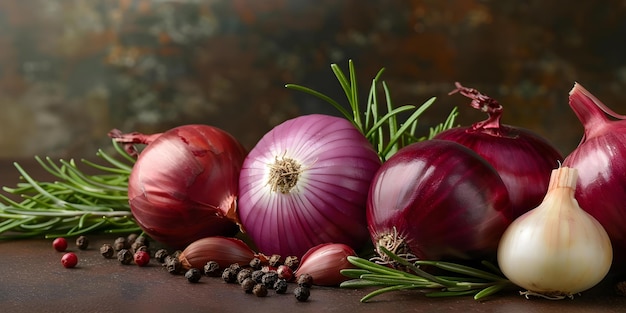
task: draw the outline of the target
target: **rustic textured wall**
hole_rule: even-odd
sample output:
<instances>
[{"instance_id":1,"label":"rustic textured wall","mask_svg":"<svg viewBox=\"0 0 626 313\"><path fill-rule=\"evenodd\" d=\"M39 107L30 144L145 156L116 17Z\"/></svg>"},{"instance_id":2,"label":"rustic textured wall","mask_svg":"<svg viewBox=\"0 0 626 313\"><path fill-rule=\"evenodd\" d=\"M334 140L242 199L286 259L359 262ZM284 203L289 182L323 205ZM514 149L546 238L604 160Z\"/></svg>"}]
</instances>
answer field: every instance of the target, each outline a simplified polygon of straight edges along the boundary
<instances>
[{"instance_id":1,"label":"rustic textured wall","mask_svg":"<svg viewBox=\"0 0 626 313\"><path fill-rule=\"evenodd\" d=\"M558 1L416 0L410 1L336 0L170 0L2 0L0 10L0 157L92 155L97 147L108 147L107 131L113 127L128 131L158 132L184 123L207 123L229 130L249 148L271 127L294 115L315 112L335 113L332 108L312 97L284 89L284 83L299 83L343 99L328 65L338 63L345 67L347 59L354 59L364 89L378 69L386 66L385 76L397 104L419 104L433 95L439 99L421 122L424 127L442 120L453 105L461 108L460 122L466 124L484 117L465 106L466 98L447 95L456 80L498 98L506 110L504 122L530 128L551 139L565 154L574 148L581 136L581 128L567 105L567 93L575 80L580 82L619 113L626 113L626 64L626 4L622 1Z\"/></svg>"}]
</instances>

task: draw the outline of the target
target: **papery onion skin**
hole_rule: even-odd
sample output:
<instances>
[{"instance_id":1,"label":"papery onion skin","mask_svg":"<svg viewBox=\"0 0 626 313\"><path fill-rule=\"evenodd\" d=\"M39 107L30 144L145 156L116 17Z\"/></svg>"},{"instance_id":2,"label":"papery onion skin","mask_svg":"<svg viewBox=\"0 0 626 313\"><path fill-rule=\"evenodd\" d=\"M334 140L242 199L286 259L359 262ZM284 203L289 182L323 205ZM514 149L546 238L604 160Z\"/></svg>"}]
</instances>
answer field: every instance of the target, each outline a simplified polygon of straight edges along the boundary
<instances>
[{"instance_id":1,"label":"papery onion skin","mask_svg":"<svg viewBox=\"0 0 626 313\"><path fill-rule=\"evenodd\" d=\"M514 216L515 218L534 208L541 203L547 189L551 170L564 160L561 154L549 141L530 130L500 123L500 119L503 111L502 107L496 100L479 93L474 89L466 88L457 83L457 91L473 99L470 106L490 114L488 119L466 127L456 127L438 134L434 138L454 141L468 147L476 152L490 163L498 172L508 190Z\"/></svg>"},{"instance_id":2,"label":"papery onion skin","mask_svg":"<svg viewBox=\"0 0 626 313\"><path fill-rule=\"evenodd\" d=\"M173 248L180 249L198 239L211 236L233 236L238 230L235 211L238 188L238 176L246 154L245 149L232 135L218 128L206 125L184 125L169 130L158 136L150 135L146 136L136 133L117 136L116 140L125 143L143 143L148 144L140 154L131 172L129 179L128 195L132 213L139 226L152 238Z\"/></svg>"},{"instance_id":3,"label":"papery onion skin","mask_svg":"<svg viewBox=\"0 0 626 313\"><path fill-rule=\"evenodd\" d=\"M569 103L584 127L584 135L577 148L572 151L566 158L562 165L578 169L579 175L575 196L581 208L588 212L601 223L611 239L614 251L614 263L618 267L620 262L626 262L626 116L616 114L609 109L599 100L581 85L577 83L570 92ZM607 113L617 119L609 120Z\"/></svg>"},{"instance_id":4,"label":"papery onion skin","mask_svg":"<svg viewBox=\"0 0 626 313\"><path fill-rule=\"evenodd\" d=\"M350 278L341 274L341 270L345 269L356 268L347 259L348 256L356 256L356 252L350 247L344 244L330 243L324 243L316 246L312 248L303 256L300 264L295 273L296 278L303 274L309 274L313 279L313 284L321 286L336 286Z\"/></svg>"},{"instance_id":5,"label":"papery onion skin","mask_svg":"<svg viewBox=\"0 0 626 313\"><path fill-rule=\"evenodd\" d=\"M375 247L382 245L396 254L409 254L420 259L434 260L447 259L473 259L494 257L500 236L512 220L508 195L506 187L495 169L473 151L466 147L454 142L445 140L429 140L412 144L401 149L382 165L372 183L368 198L367 219L372 241Z\"/></svg>"},{"instance_id":6,"label":"papery onion skin","mask_svg":"<svg viewBox=\"0 0 626 313\"><path fill-rule=\"evenodd\" d=\"M242 266L248 265L253 258L258 257L267 262L265 255L260 255L255 252L242 240L235 238L219 236L213 236L199 239L188 245L181 253L178 257L181 262L182 267L185 269L195 268L202 269L207 262L214 261L218 263L221 269L226 268L232 264L236 263Z\"/></svg>"},{"instance_id":7,"label":"papery onion skin","mask_svg":"<svg viewBox=\"0 0 626 313\"><path fill-rule=\"evenodd\" d=\"M262 253L301 257L307 250L319 244L330 242L341 243L354 247L359 247L367 243L368 234L365 216L366 199L370 182L381 163L376 152L364 136L347 119L319 114L300 116L282 123L263 136L247 157L241 170L238 212L243 229ZM285 193L273 188L274 184L270 182L272 167L286 160L294 160L299 166L297 178L289 180L296 185Z\"/></svg>"}]
</instances>

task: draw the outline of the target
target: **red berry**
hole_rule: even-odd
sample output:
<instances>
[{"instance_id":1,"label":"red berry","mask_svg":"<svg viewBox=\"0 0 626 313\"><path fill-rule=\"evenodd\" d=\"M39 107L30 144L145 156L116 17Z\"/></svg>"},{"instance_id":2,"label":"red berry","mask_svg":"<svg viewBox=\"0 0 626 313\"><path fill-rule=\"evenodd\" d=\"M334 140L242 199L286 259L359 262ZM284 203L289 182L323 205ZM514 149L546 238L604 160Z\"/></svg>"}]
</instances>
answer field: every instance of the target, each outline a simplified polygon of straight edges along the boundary
<instances>
[{"instance_id":1,"label":"red berry","mask_svg":"<svg viewBox=\"0 0 626 313\"><path fill-rule=\"evenodd\" d=\"M66 268L72 268L76 266L78 262L78 258L75 253L70 252L63 254L61 261L62 265Z\"/></svg>"},{"instance_id":2,"label":"red berry","mask_svg":"<svg viewBox=\"0 0 626 313\"><path fill-rule=\"evenodd\" d=\"M134 255L134 262L139 266L144 266L148 264L150 259L150 256L148 252L147 251L139 250L141 251L137 251Z\"/></svg>"},{"instance_id":3,"label":"red berry","mask_svg":"<svg viewBox=\"0 0 626 313\"><path fill-rule=\"evenodd\" d=\"M54 239L54 241L52 243L53 247L56 251L63 252L66 250L68 245L66 239L62 237L61 237Z\"/></svg>"}]
</instances>

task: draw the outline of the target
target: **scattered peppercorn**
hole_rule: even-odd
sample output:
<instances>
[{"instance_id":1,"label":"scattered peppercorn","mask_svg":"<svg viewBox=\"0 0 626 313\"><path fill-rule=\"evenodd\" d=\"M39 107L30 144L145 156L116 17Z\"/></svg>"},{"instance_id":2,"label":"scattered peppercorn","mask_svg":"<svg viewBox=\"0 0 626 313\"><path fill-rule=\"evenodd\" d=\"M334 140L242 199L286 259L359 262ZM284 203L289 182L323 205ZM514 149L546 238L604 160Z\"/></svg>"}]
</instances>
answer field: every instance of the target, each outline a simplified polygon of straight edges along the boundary
<instances>
[{"instance_id":1,"label":"scattered peppercorn","mask_svg":"<svg viewBox=\"0 0 626 313\"><path fill-rule=\"evenodd\" d=\"M147 247L149 247L149 241L147 237L141 235L136 237L133 243L138 243ZM131 245L133 244L131 243L130 243Z\"/></svg>"},{"instance_id":2,"label":"scattered peppercorn","mask_svg":"<svg viewBox=\"0 0 626 313\"><path fill-rule=\"evenodd\" d=\"M224 270L222 273L222 279L227 283L233 283L237 282L237 275L230 267L225 269Z\"/></svg>"},{"instance_id":3,"label":"scattered peppercorn","mask_svg":"<svg viewBox=\"0 0 626 313\"><path fill-rule=\"evenodd\" d=\"M154 257L159 263L163 263L165 262L165 258L169 255L168 251L165 249L160 249L156 251Z\"/></svg>"},{"instance_id":4,"label":"scattered peppercorn","mask_svg":"<svg viewBox=\"0 0 626 313\"><path fill-rule=\"evenodd\" d=\"M241 286L245 293L252 293L254 287L257 283L251 278L247 278L242 281Z\"/></svg>"},{"instance_id":5,"label":"scattered peppercorn","mask_svg":"<svg viewBox=\"0 0 626 313\"><path fill-rule=\"evenodd\" d=\"M241 269L237 275L237 281L240 285L246 278L250 278L251 276L252 270L249 268L243 268L245 269Z\"/></svg>"},{"instance_id":6,"label":"scattered peppercorn","mask_svg":"<svg viewBox=\"0 0 626 313\"><path fill-rule=\"evenodd\" d=\"M182 264L180 260L176 257L172 255L168 255L170 256L167 256L163 265L170 274L179 274L182 270Z\"/></svg>"},{"instance_id":7,"label":"scattered peppercorn","mask_svg":"<svg viewBox=\"0 0 626 313\"><path fill-rule=\"evenodd\" d=\"M114 242L113 246L114 250L119 252L120 250L125 249L130 247L129 243L128 245L127 243L127 239L124 237L118 237Z\"/></svg>"},{"instance_id":8,"label":"scattered peppercorn","mask_svg":"<svg viewBox=\"0 0 626 313\"><path fill-rule=\"evenodd\" d=\"M149 263L150 259L150 254L146 251L138 251L134 253L134 261L137 265L141 267L145 266Z\"/></svg>"},{"instance_id":9,"label":"scattered peppercorn","mask_svg":"<svg viewBox=\"0 0 626 313\"><path fill-rule=\"evenodd\" d=\"M126 242L130 245L132 245L135 241L136 239L139 235L136 233L130 233L126 238Z\"/></svg>"},{"instance_id":10,"label":"scattered peppercorn","mask_svg":"<svg viewBox=\"0 0 626 313\"><path fill-rule=\"evenodd\" d=\"M53 240L52 245L55 250L59 252L63 252L66 251L67 247L67 241L65 238L61 237L60 237Z\"/></svg>"},{"instance_id":11,"label":"scattered peppercorn","mask_svg":"<svg viewBox=\"0 0 626 313\"><path fill-rule=\"evenodd\" d=\"M123 249L119 251L118 250L117 258L120 263L126 265L131 264L132 261L133 263L133 254L127 249Z\"/></svg>"},{"instance_id":12,"label":"scattered peppercorn","mask_svg":"<svg viewBox=\"0 0 626 313\"><path fill-rule=\"evenodd\" d=\"M298 257L294 256L288 256L285 258L284 265L285 265L289 267L294 271L298 268L299 264L299 260Z\"/></svg>"},{"instance_id":13,"label":"scattered peppercorn","mask_svg":"<svg viewBox=\"0 0 626 313\"><path fill-rule=\"evenodd\" d=\"M308 288L312 287L313 283L313 279L311 275L307 273L300 275L297 280L297 284L300 286L306 287Z\"/></svg>"},{"instance_id":14,"label":"scattered peppercorn","mask_svg":"<svg viewBox=\"0 0 626 313\"><path fill-rule=\"evenodd\" d=\"M303 302L307 301L310 295L310 289L311 288L300 285L294 289L294 295L297 300L301 302Z\"/></svg>"},{"instance_id":15,"label":"scattered peppercorn","mask_svg":"<svg viewBox=\"0 0 626 313\"><path fill-rule=\"evenodd\" d=\"M257 270L261 269L262 265L262 261L258 258L256 257L251 260L249 265L253 270Z\"/></svg>"},{"instance_id":16,"label":"scattered peppercorn","mask_svg":"<svg viewBox=\"0 0 626 313\"><path fill-rule=\"evenodd\" d=\"M136 252L141 250L146 251L148 251L148 247L144 244L141 242L136 241L131 245L130 249L133 253L137 253Z\"/></svg>"},{"instance_id":17,"label":"scattered peppercorn","mask_svg":"<svg viewBox=\"0 0 626 313\"><path fill-rule=\"evenodd\" d=\"M230 265L229 268L235 275L239 273L243 268L237 263L234 263Z\"/></svg>"},{"instance_id":18,"label":"scattered peppercorn","mask_svg":"<svg viewBox=\"0 0 626 313\"><path fill-rule=\"evenodd\" d=\"M277 268L278 266L282 264L281 261L281 256L277 254L273 254L269 259L268 264L269 262L269 266L273 268Z\"/></svg>"},{"instance_id":19,"label":"scattered peppercorn","mask_svg":"<svg viewBox=\"0 0 626 313\"><path fill-rule=\"evenodd\" d=\"M88 238L85 236L79 236L76 240L76 244L77 248L81 250L85 250L88 248L89 242Z\"/></svg>"},{"instance_id":20,"label":"scattered peppercorn","mask_svg":"<svg viewBox=\"0 0 626 313\"><path fill-rule=\"evenodd\" d=\"M185 274L185 278L191 283L198 283L201 278L202 274L200 270L196 268L190 268Z\"/></svg>"},{"instance_id":21,"label":"scattered peppercorn","mask_svg":"<svg viewBox=\"0 0 626 313\"><path fill-rule=\"evenodd\" d=\"M268 290L266 286L262 284L255 284L253 288L252 293L258 297L263 297L267 296L268 292Z\"/></svg>"},{"instance_id":22,"label":"scattered peppercorn","mask_svg":"<svg viewBox=\"0 0 626 313\"><path fill-rule=\"evenodd\" d=\"M292 269L286 265L283 264L283 265L278 266L278 267L276 271L278 275L278 277L284 279L288 281L290 281L294 278L294 274Z\"/></svg>"},{"instance_id":23,"label":"scattered peppercorn","mask_svg":"<svg viewBox=\"0 0 626 313\"><path fill-rule=\"evenodd\" d=\"M269 288L273 288L274 285L278 279L278 275L276 271L269 271L262 277L261 281L265 286Z\"/></svg>"},{"instance_id":24,"label":"scattered peppercorn","mask_svg":"<svg viewBox=\"0 0 626 313\"><path fill-rule=\"evenodd\" d=\"M103 257L108 258L112 258L115 252L113 247L109 244L105 243L100 248L100 253Z\"/></svg>"},{"instance_id":25,"label":"scattered peppercorn","mask_svg":"<svg viewBox=\"0 0 626 313\"><path fill-rule=\"evenodd\" d=\"M278 279L275 283L273 287L274 290L279 294L285 294L287 290L288 286L288 284L287 280L283 279Z\"/></svg>"},{"instance_id":26,"label":"scattered peppercorn","mask_svg":"<svg viewBox=\"0 0 626 313\"><path fill-rule=\"evenodd\" d=\"M266 274L264 271L260 270L254 270L251 274L251 278L257 283L261 283L262 281L263 276Z\"/></svg>"},{"instance_id":27,"label":"scattered peppercorn","mask_svg":"<svg viewBox=\"0 0 626 313\"><path fill-rule=\"evenodd\" d=\"M69 252L67 253L66 253L62 256L61 261L62 265L66 268L72 268L76 266L78 262L78 258L75 253Z\"/></svg>"},{"instance_id":28,"label":"scattered peppercorn","mask_svg":"<svg viewBox=\"0 0 626 313\"><path fill-rule=\"evenodd\" d=\"M204 265L203 269L205 275L211 277L217 277L221 276L222 273L220 271L219 263L215 261L209 261Z\"/></svg>"}]
</instances>

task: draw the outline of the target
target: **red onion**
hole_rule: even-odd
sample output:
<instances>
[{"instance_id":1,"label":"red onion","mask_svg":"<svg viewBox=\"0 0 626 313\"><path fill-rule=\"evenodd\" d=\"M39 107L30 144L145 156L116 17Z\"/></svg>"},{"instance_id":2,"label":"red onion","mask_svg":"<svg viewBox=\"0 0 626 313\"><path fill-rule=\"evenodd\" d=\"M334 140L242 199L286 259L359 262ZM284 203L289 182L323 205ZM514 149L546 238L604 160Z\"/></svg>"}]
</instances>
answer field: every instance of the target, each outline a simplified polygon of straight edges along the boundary
<instances>
[{"instance_id":1,"label":"red onion","mask_svg":"<svg viewBox=\"0 0 626 313\"><path fill-rule=\"evenodd\" d=\"M238 210L240 220L244 230L261 252L267 255L275 254L301 257L310 248L321 243L334 242L356 247L367 242L368 233L365 220L365 205L370 182L381 163L376 151L363 135L346 119L324 115L314 114L301 116L284 122L267 133L250 152L245 160L240 176Z\"/></svg>"},{"instance_id":2,"label":"red onion","mask_svg":"<svg viewBox=\"0 0 626 313\"><path fill-rule=\"evenodd\" d=\"M508 195L505 185L495 169L476 153L468 148L455 142L443 140L428 140L409 145L401 149L381 166L372 183L368 199L367 218L372 241L376 247L383 246L392 252L408 259L418 258L431 260L448 259L466 259L495 256L499 238L512 220ZM378 253L382 258L385 253Z\"/></svg>"},{"instance_id":3,"label":"red onion","mask_svg":"<svg viewBox=\"0 0 626 313\"><path fill-rule=\"evenodd\" d=\"M342 269L356 268L347 259L348 256L356 256L355 251L350 247L344 244L328 243L324 243L316 246L312 248L303 256L299 266L294 274L297 277L303 274L308 274L312 276L314 285L327 286L335 286L351 278L341 274Z\"/></svg>"},{"instance_id":4,"label":"red onion","mask_svg":"<svg viewBox=\"0 0 626 313\"><path fill-rule=\"evenodd\" d=\"M475 89L467 88L456 82L457 89L450 94L458 92L471 99L471 106L488 114L488 118L469 127L456 127L438 134L433 138L455 141L473 150L488 161L498 172L508 190L514 216L516 217L538 206L544 198L550 178L551 172L564 159L555 147L544 138L529 130L500 123L503 107L494 99L480 93Z\"/></svg>"},{"instance_id":5,"label":"red onion","mask_svg":"<svg viewBox=\"0 0 626 313\"><path fill-rule=\"evenodd\" d=\"M245 155L245 150L237 140L225 131L214 127L203 125L186 125L171 129L161 134L145 135L137 133L121 134L114 131L110 133L119 142L130 144L139 143L148 145L141 153L131 172L129 179L128 195L132 213L138 224L150 237L174 248L181 248L194 241L201 238L220 235L229 236L237 232L235 207L238 188L238 177Z\"/></svg>"},{"instance_id":6,"label":"red onion","mask_svg":"<svg viewBox=\"0 0 626 313\"><path fill-rule=\"evenodd\" d=\"M614 253L614 260L620 262L626 260L626 204L626 116L615 113L579 84L576 83L570 93L569 100L570 106L584 126L584 135L577 148L566 157L563 165L577 169L579 176L575 196L581 207L600 222L607 232L612 242ZM607 114L616 119L610 121Z\"/></svg>"},{"instance_id":7,"label":"red onion","mask_svg":"<svg viewBox=\"0 0 626 313\"><path fill-rule=\"evenodd\" d=\"M178 258L181 262L182 267L185 269L195 268L202 269L207 262L214 261L218 263L221 269L226 268L232 264L237 263L240 265L248 265L252 259L256 257L260 258L263 262L267 262L266 256L254 252L246 243L239 239L235 238L216 236L199 239L188 245L180 254Z\"/></svg>"}]
</instances>

